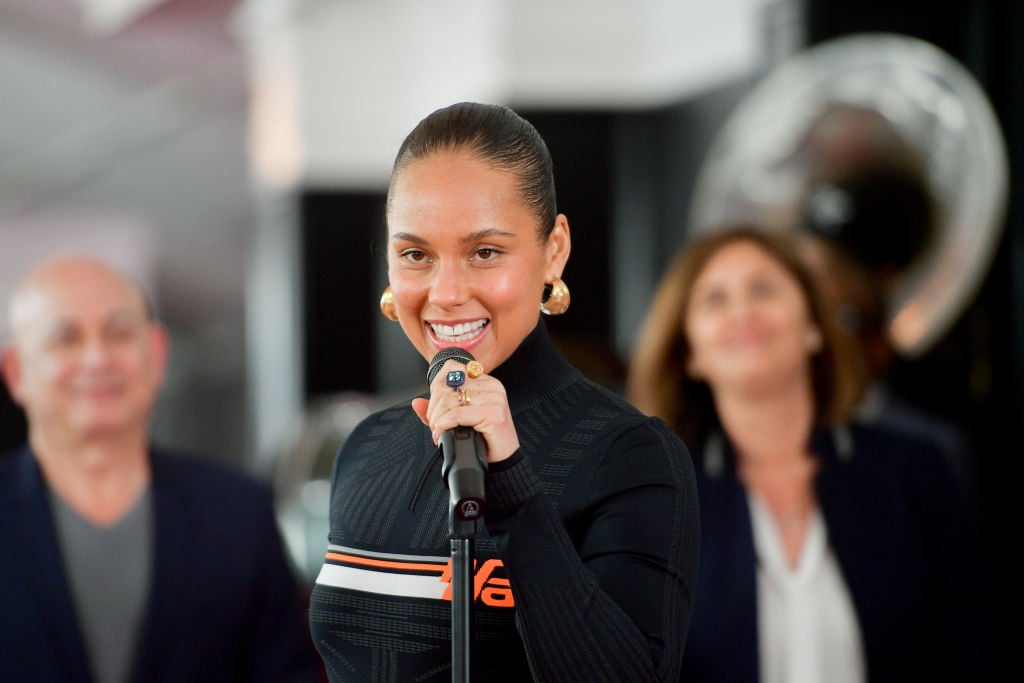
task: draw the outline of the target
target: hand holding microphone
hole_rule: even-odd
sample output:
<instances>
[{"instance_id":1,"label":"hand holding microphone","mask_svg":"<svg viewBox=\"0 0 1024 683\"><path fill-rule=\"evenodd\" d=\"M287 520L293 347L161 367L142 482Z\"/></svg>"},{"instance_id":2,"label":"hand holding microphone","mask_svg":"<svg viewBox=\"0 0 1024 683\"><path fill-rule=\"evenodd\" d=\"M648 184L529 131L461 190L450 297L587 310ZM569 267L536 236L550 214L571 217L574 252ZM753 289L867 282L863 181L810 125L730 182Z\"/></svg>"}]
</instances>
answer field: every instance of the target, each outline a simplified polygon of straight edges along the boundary
<instances>
[{"instance_id":1,"label":"hand holding microphone","mask_svg":"<svg viewBox=\"0 0 1024 683\"><path fill-rule=\"evenodd\" d=\"M485 503L484 476L487 470L487 449L482 435L470 426L458 423L454 428L444 430L437 439L443 458L441 476L450 493L450 509L459 517L466 520L478 519L483 513ZM464 371L451 369L445 373L444 384L458 394L458 407L462 408L472 404L469 388L465 386L467 378L475 379L483 373L483 368L468 350L456 347L444 348L434 356L427 371L427 383L433 385L434 380L447 360L455 360L466 367ZM426 411L436 417L439 410ZM422 420L426 415L417 410ZM424 421L433 428L429 419ZM447 419L451 420L455 416L447 415ZM435 405L440 403L432 400Z\"/></svg>"},{"instance_id":2,"label":"hand holding microphone","mask_svg":"<svg viewBox=\"0 0 1024 683\"><path fill-rule=\"evenodd\" d=\"M483 374L483 368L467 350L451 346L437 353L429 364L427 378L431 393L430 401L420 398L413 400L412 407L424 423L431 428L435 442L441 446L444 459L442 475L450 493L450 502L455 512L465 519L474 519L482 515L485 498L484 479L488 463L505 459L517 450L519 445L503 385L497 379Z\"/></svg>"},{"instance_id":3,"label":"hand holding microphone","mask_svg":"<svg viewBox=\"0 0 1024 683\"><path fill-rule=\"evenodd\" d=\"M439 443L442 432L461 425L471 427L483 436L486 443L487 461L493 463L501 461L512 455L520 446L504 386L497 378L483 373L483 368L468 351L457 347L450 347L436 354L430 364L427 377L431 393L430 399L420 398L413 399L412 407L424 424L431 428L434 442ZM460 406L458 387L451 387L446 384L448 371L461 370L467 375L461 387L463 399Z\"/></svg>"}]
</instances>

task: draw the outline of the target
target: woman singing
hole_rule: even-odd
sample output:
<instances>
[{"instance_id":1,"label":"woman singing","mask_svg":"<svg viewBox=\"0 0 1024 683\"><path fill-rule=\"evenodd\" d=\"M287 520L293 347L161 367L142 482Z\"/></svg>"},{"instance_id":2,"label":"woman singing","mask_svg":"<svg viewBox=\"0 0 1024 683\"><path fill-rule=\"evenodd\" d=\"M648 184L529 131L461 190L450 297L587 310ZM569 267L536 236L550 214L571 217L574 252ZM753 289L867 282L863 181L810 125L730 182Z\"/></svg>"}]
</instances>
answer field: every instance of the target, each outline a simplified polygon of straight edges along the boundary
<instances>
[{"instance_id":1,"label":"woman singing","mask_svg":"<svg viewBox=\"0 0 1024 683\"><path fill-rule=\"evenodd\" d=\"M332 681L450 681L452 674L448 491L442 478L438 441L445 432L461 425L482 434L487 456L485 516L476 543L472 651L474 681L675 681L678 677L693 598L699 538L695 481L690 455L680 438L660 419L645 417L620 397L585 378L556 351L540 315L564 313L570 298L561 276L571 251L568 220L556 210L551 157L537 130L513 111L497 106L463 102L434 112L414 127L397 153L386 205L388 286L380 305L385 316L398 322L412 345L428 362L446 347L465 349L477 362L445 361L424 395L371 416L350 435L337 456L333 478L328 553L311 599L310 628Z\"/></svg>"}]
</instances>

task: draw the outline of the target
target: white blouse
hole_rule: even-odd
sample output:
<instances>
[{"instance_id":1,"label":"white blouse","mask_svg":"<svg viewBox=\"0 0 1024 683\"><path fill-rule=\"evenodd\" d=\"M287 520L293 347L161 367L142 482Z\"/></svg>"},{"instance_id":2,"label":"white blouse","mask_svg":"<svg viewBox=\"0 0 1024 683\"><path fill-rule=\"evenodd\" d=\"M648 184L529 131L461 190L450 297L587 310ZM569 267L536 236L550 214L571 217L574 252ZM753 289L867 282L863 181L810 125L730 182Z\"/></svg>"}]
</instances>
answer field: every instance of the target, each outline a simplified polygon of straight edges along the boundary
<instances>
[{"instance_id":1,"label":"white blouse","mask_svg":"<svg viewBox=\"0 0 1024 683\"><path fill-rule=\"evenodd\" d=\"M755 550L758 560L757 578L759 649L762 683L865 683L866 673L860 632L852 602L834 555L828 545L824 520L818 508L813 512L797 566L788 568L780 533L766 505L756 494L749 493Z\"/></svg>"}]
</instances>

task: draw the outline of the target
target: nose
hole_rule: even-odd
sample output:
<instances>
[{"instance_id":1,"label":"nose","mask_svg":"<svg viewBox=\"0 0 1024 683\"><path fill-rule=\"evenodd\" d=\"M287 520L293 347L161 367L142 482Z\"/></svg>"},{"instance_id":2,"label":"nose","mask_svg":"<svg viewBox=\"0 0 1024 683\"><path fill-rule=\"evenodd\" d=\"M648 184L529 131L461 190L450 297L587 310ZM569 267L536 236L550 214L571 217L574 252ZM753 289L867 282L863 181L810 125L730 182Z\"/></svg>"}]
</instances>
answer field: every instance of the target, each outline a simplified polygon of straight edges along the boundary
<instances>
[{"instance_id":1,"label":"nose","mask_svg":"<svg viewBox=\"0 0 1024 683\"><path fill-rule=\"evenodd\" d=\"M430 303L442 308L449 309L454 308L466 302L469 298L470 286L468 275L457 261L447 260L441 262L435 270L432 281L430 285L429 298Z\"/></svg>"},{"instance_id":2,"label":"nose","mask_svg":"<svg viewBox=\"0 0 1024 683\"><path fill-rule=\"evenodd\" d=\"M99 335L90 335L83 340L80 357L82 362L88 365L95 366L101 366L109 360L111 350L108 343Z\"/></svg>"},{"instance_id":3,"label":"nose","mask_svg":"<svg viewBox=\"0 0 1024 683\"><path fill-rule=\"evenodd\" d=\"M748 295L740 295L732 298L729 309L732 318L743 320L751 316L755 310L755 303Z\"/></svg>"}]
</instances>

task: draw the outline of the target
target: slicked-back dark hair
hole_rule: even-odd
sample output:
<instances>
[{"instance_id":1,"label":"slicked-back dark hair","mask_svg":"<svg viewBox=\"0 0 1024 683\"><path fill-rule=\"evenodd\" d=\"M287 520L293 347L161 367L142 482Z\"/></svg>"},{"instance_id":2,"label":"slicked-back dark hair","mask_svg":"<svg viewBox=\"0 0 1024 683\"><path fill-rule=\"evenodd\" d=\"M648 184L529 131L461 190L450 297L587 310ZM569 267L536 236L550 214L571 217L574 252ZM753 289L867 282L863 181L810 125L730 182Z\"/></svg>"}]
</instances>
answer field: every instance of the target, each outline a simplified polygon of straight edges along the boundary
<instances>
[{"instance_id":1,"label":"slicked-back dark hair","mask_svg":"<svg viewBox=\"0 0 1024 683\"><path fill-rule=\"evenodd\" d=\"M538 236L541 242L545 241L553 228L557 210L552 161L547 145L534 126L512 110L504 106L471 102L462 102L436 110L420 121L404 140L396 156L388 196L388 205L395 180L410 162L426 157L435 152L462 150L471 151L493 167L514 174L518 180L517 185L523 202L533 210L538 222Z\"/></svg>"}]
</instances>

